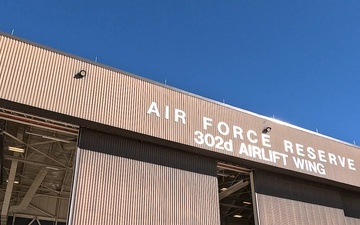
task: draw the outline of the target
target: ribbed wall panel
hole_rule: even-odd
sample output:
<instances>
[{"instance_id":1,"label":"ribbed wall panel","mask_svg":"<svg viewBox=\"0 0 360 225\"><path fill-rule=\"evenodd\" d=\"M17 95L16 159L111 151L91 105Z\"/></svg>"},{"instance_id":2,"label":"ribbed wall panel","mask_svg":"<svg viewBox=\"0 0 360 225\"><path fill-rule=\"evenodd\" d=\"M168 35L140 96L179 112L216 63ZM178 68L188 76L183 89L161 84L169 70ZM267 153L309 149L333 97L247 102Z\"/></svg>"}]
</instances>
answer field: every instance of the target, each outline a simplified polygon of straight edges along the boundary
<instances>
[{"instance_id":1,"label":"ribbed wall panel","mask_svg":"<svg viewBox=\"0 0 360 225\"><path fill-rule=\"evenodd\" d=\"M70 225L95 224L111 224L154 225L161 224L184 225L188 224L201 225L220 224L217 185L216 177L194 173L158 165L86 150L78 149L77 173L75 183L74 200Z\"/></svg>"},{"instance_id":2,"label":"ribbed wall panel","mask_svg":"<svg viewBox=\"0 0 360 225\"><path fill-rule=\"evenodd\" d=\"M201 156L178 150L132 139L122 137L115 135L84 128L80 128L80 132L79 143L78 147L80 148L122 157L151 163L198 173L217 177L216 160L211 158Z\"/></svg>"},{"instance_id":3,"label":"ribbed wall panel","mask_svg":"<svg viewBox=\"0 0 360 225\"><path fill-rule=\"evenodd\" d=\"M360 187L360 170L359 166L360 158L360 151L356 147L326 138L319 135L276 122L270 119L209 100L195 96L130 75L81 60L20 41L0 34L0 100L4 100L22 104L70 116L72 118L78 118L118 128L177 143L243 159L252 163L265 164L283 169L302 173ZM297 154L286 153L284 149L284 140L304 145L304 150L307 146L325 151L325 154L330 153L354 160L355 169L350 169L348 165L341 166L339 160L336 164L324 163L326 175L310 171L298 169L292 161L292 156ZM259 137L265 126L271 126L271 150L288 155L287 165L280 160L273 162L249 155L239 154L240 144L245 143L262 147L260 139L256 144L252 143L246 138L233 137L232 131L227 135L222 135L217 128L217 122L225 122L231 131L233 125L241 127L244 131L253 130ZM209 145L199 144L194 141L196 137L195 130L215 136L221 137L225 142L231 139L233 143L233 151L229 151ZM174 108L186 111L186 125L174 120ZM147 111L153 101L157 103L160 114L160 118L154 114L148 115ZM82 79L74 79L73 76L82 69L87 70L87 76ZM206 131L203 127L203 120L204 116L212 119L213 125L208 127ZM164 118L165 109L168 105L170 110L169 119ZM317 158L314 163L323 163Z\"/></svg>"},{"instance_id":4,"label":"ribbed wall panel","mask_svg":"<svg viewBox=\"0 0 360 225\"><path fill-rule=\"evenodd\" d=\"M347 217L345 218L346 224L344 225L360 225L360 219L355 218L351 218Z\"/></svg>"},{"instance_id":5,"label":"ribbed wall panel","mask_svg":"<svg viewBox=\"0 0 360 225\"><path fill-rule=\"evenodd\" d=\"M289 224L305 224L328 225L340 225L348 223L352 223L360 220L360 203L359 193L354 193L325 185L296 178L272 173L265 171L254 171L254 188L260 225Z\"/></svg>"},{"instance_id":6,"label":"ribbed wall panel","mask_svg":"<svg viewBox=\"0 0 360 225\"><path fill-rule=\"evenodd\" d=\"M258 202L259 219L260 223L259 225L274 225L283 224L310 225L314 224L319 225L360 225L360 219L345 216L342 209L335 208L298 201L276 197L259 194L255 194Z\"/></svg>"},{"instance_id":7,"label":"ribbed wall panel","mask_svg":"<svg viewBox=\"0 0 360 225\"><path fill-rule=\"evenodd\" d=\"M306 225L310 225L314 224L319 225L337 225L346 224L345 220L352 221L354 220L345 218L344 212L340 209L334 208L297 201L286 199L270 196L260 194L256 194L256 196L258 203L259 218L260 224L258 225L272 225L287 224Z\"/></svg>"}]
</instances>

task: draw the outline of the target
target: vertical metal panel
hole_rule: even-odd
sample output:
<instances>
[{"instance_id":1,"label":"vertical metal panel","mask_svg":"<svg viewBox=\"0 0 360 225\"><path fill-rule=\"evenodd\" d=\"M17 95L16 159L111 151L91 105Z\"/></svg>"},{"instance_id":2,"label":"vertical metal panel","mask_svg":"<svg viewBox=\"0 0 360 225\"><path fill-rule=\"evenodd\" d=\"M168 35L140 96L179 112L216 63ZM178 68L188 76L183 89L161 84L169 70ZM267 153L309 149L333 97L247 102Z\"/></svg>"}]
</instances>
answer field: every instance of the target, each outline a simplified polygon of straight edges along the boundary
<instances>
[{"instance_id":1,"label":"vertical metal panel","mask_svg":"<svg viewBox=\"0 0 360 225\"><path fill-rule=\"evenodd\" d=\"M136 224L140 225L149 224L153 225L160 224L176 224L180 225L189 224L202 224L207 225L220 223L217 187L217 181L215 177L181 170L106 154L86 150L82 149L78 149L79 153L78 172L76 181L75 196L75 201L73 206L72 219L69 223L73 225L84 224Z\"/></svg>"},{"instance_id":2,"label":"vertical metal panel","mask_svg":"<svg viewBox=\"0 0 360 225\"><path fill-rule=\"evenodd\" d=\"M289 224L303 224L330 225L334 225L345 224L345 218L343 210L339 209L297 201L259 194L257 194L258 207L260 218L259 217L260 225Z\"/></svg>"},{"instance_id":3,"label":"vertical metal panel","mask_svg":"<svg viewBox=\"0 0 360 225\"><path fill-rule=\"evenodd\" d=\"M346 222L345 225L360 225L360 219L355 218L351 218L347 217L345 219Z\"/></svg>"},{"instance_id":4,"label":"vertical metal panel","mask_svg":"<svg viewBox=\"0 0 360 225\"><path fill-rule=\"evenodd\" d=\"M345 220L351 222L360 219L359 209L360 205L358 203L359 195L354 193L348 193L344 194L341 190L331 187L316 183L282 175L271 173L264 171L255 171L254 175L256 198L260 225L281 224L315 224L326 225L331 224L335 225L340 224L346 224ZM354 218L354 220L349 218Z\"/></svg>"},{"instance_id":5,"label":"vertical metal panel","mask_svg":"<svg viewBox=\"0 0 360 225\"><path fill-rule=\"evenodd\" d=\"M353 192L347 191L342 193L343 205L345 216L350 217L356 218L360 219L360 193L358 192Z\"/></svg>"},{"instance_id":6,"label":"vertical metal panel","mask_svg":"<svg viewBox=\"0 0 360 225\"><path fill-rule=\"evenodd\" d=\"M111 134L101 132L84 128L80 128L80 135L78 147L84 149L95 151L118 156L165 166L184 170L217 177L216 161L215 159L193 154L183 151L173 149L145 142L130 139Z\"/></svg>"}]
</instances>

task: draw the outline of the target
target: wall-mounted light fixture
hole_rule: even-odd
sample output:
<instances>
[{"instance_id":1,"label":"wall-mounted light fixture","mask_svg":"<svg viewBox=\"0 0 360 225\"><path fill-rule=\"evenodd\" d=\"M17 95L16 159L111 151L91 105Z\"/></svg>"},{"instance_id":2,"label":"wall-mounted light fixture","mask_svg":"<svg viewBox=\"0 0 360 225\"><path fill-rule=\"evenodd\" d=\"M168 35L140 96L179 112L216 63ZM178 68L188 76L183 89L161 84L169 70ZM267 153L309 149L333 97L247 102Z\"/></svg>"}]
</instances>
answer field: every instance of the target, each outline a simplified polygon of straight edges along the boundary
<instances>
[{"instance_id":1,"label":"wall-mounted light fixture","mask_svg":"<svg viewBox=\"0 0 360 225\"><path fill-rule=\"evenodd\" d=\"M270 132L271 131L271 127L267 127L263 129L262 133L266 134Z\"/></svg>"},{"instance_id":2,"label":"wall-mounted light fixture","mask_svg":"<svg viewBox=\"0 0 360 225\"><path fill-rule=\"evenodd\" d=\"M76 79L80 79L86 76L86 71L84 70L80 70L79 72L74 75L75 80Z\"/></svg>"}]
</instances>

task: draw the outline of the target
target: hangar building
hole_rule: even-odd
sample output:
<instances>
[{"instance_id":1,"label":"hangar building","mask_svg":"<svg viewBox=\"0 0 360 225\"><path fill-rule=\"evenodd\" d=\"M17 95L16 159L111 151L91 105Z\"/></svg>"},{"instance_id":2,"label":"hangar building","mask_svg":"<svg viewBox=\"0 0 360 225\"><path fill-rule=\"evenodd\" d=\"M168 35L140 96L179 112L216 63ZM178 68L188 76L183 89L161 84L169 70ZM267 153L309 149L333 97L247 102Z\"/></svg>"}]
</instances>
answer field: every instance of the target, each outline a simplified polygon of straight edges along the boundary
<instances>
[{"instance_id":1,"label":"hangar building","mask_svg":"<svg viewBox=\"0 0 360 225\"><path fill-rule=\"evenodd\" d=\"M360 225L360 152L358 147L341 141L276 120L205 98L119 70L1 33L0 38L0 116L1 184L0 191L1 225L34 224L107 224L236 225L309 224L326 225Z\"/></svg>"}]
</instances>

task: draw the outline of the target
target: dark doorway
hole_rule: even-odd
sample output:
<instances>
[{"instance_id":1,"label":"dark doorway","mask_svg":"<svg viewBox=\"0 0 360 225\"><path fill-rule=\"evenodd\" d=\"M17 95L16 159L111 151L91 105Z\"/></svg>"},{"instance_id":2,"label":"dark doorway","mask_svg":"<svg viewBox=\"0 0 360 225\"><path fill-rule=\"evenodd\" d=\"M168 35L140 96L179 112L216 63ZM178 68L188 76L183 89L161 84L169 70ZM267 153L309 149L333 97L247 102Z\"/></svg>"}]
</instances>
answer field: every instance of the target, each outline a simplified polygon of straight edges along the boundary
<instances>
[{"instance_id":1,"label":"dark doorway","mask_svg":"<svg viewBox=\"0 0 360 225\"><path fill-rule=\"evenodd\" d=\"M221 225L254 225L254 214L252 197L251 180L251 175L250 177L251 170L235 165L227 163L218 162L217 168L218 186L220 207L220 211Z\"/></svg>"}]
</instances>

